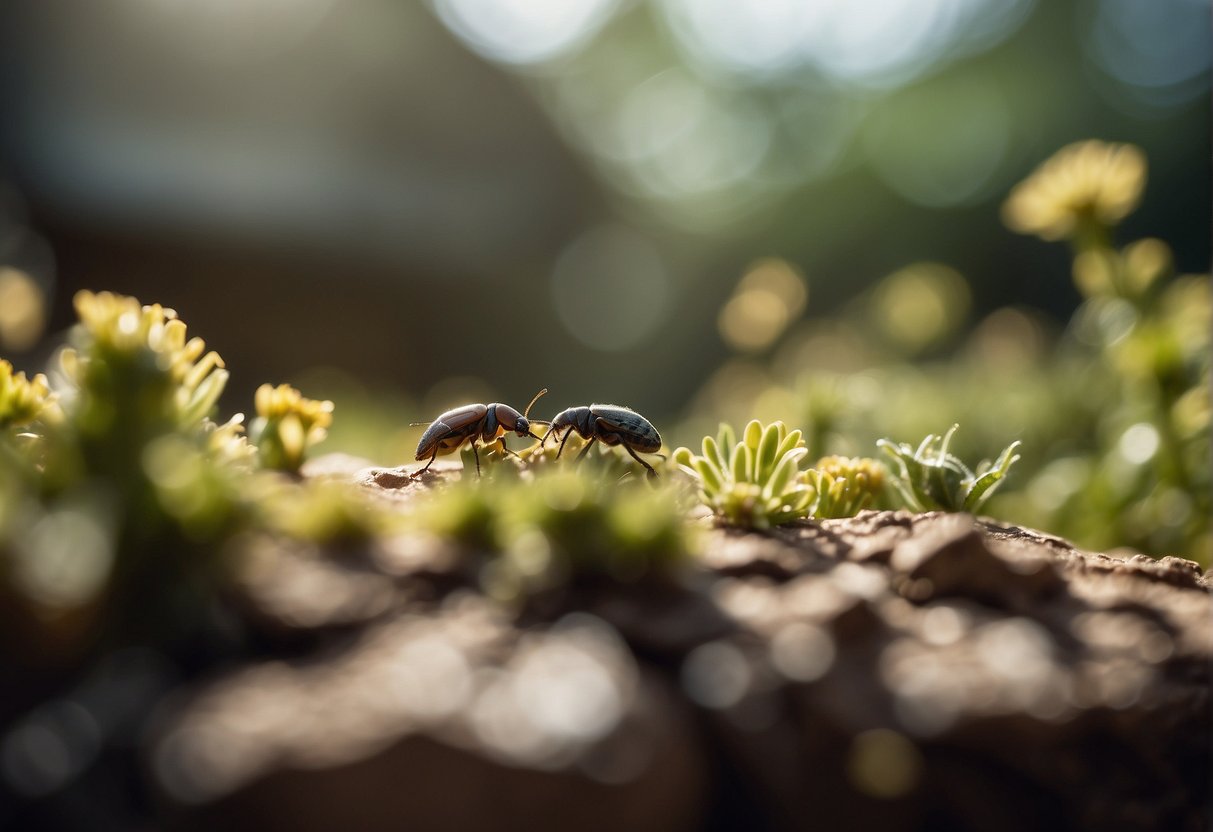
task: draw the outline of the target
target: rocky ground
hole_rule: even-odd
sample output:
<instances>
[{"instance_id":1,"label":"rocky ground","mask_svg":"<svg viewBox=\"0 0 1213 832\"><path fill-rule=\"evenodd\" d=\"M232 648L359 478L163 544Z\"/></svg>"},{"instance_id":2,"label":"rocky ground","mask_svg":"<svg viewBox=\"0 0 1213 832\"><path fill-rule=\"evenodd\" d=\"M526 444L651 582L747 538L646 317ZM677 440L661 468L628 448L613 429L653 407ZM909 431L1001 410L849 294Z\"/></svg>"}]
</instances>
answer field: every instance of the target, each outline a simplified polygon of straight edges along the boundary
<instances>
[{"instance_id":1,"label":"rocky ground","mask_svg":"<svg viewBox=\"0 0 1213 832\"><path fill-rule=\"evenodd\" d=\"M1193 561L1091 554L1048 535L964 515L868 511L853 519L797 523L764 535L710 527L704 556L675 575L624 583L584 579L511 608L483 596L468 555L405 537L324 552L268 538L240 541L242 570L226 601L228 625L242 633L239 650L189 668L168 668L151 652L130 648L104 661L90 677L10 730L0 750L0 772L28 798L13 812L0 805L0 827L29 829L580 830L880 829L885 830L1208 830L1210 823L1210 660L1213 655L1213 582ZM455 473L450 463L420 483L400 469L352 469L332 457L312 465L312 474L354 478L378 499L403 503Z\"/></svg>"},{"instance_id":2,"label":"rocky ground","mask_svg":"<svg viewBox=\"0 0 1213 832\"><path fill-rule=\"evenodd\" d=\"M672 580L581 586L535 607L509 613L477 592L457 557L400 540L333 558L267 544L250 559L237 600L262 637L265 657L181 691L158 719L145 764L164 823L193 829L687 829L1042 829L1205 830L1210 824L1210 659L1213 653L1210 581L1192 561L1092 554L1041 533L962 515L866 512L853 519L799 523L765 536L714 528L704 561ZM406 500L416 487L397 470L375 469L356 476L385 499Z\"/></svg>"}]
</instances>

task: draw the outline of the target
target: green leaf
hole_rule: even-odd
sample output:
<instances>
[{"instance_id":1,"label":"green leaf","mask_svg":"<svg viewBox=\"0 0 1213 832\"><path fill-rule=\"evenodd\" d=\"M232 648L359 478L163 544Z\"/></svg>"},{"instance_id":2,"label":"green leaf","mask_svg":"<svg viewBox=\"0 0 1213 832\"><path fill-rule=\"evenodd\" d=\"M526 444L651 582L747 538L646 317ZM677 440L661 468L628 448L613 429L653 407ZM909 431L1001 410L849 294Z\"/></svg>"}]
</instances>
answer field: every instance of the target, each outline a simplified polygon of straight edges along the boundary
<instances>
[{"instance_id":1,"label":"green leaf","mask_svg":"<svg viewBox=\"0 0 1213 832\"><path fill-rule=\"evenodd\" d=\"M1006 448L1000 456L994 468L975 480L969 489L964 501L964 510L976 513L992 494L995 489L1004 478L1012 465L1021 458L1018 454L1012 455L1021 443L1016 441Z\"/></svg>"},{"instance_id":2,"label":"green leaf","mask_svg":"<svg viewBox=\"0 0 1213 832\"><path fill-rule=\"evenodd\" d=\"M954 423L948 431L943 436L938 455L941 460L945 459L949 456L948 449L953 436L959 427L959 423Z\"/></svg>"},{"instance_id":3,"label":"green leaf","mask_svg":"<svg viewBox=\"0 0 1213 832\"><path fill-rule=\"evenodd\" d=\"M732 457L730 461L730 471L732 478L735 483L742 483L749 481L749 465L747 461L747 454L752 452L743 444L739 444L733 447Z\"/></svg>"},{"instance_id":4,"label":"green leaf","mask_svg":"<svg viewBox=\"0 0 1213 832\"><path fill-rule=\"evenodd\" d=\"M772 424L767 426L763 433L756 455L756 473L755 480L761 484L766 481L775 466L776 454L780 440L780 425Z\"/></svg>"},{"instance_id":5,"label":"green leaf","mask_svg":"<svg viewBox=\"0 0 1213 832\"><path fill-rule=\"evenodd\" d=\"M781 458L786 453L794 449L801 448L808 452L803 448L802 435L802 431L798 429L789 432L784 436L779 445L776 454L776 459Z\"/></svg>"},{"instance_id":6,"label":"green leaf","mask_svg":"<svg viewBox=\"0 0 1213 832\"><path fill-rule=\"evenodd\" d=\"M727 423L721 423L719 427L718 436L718 443L723 455L730 455L736 443L735 433L733 427ZM727 465L721 465L722 469L727 468Z\"/></svg>"},{"instance_id":7,"label":"green leaf","mask_svg":"<svg viewBox=\"0 0 1213 832\"><path fill-rule=\"evenodd\" d=\"M695 470L702 482L705 491L709 493L721 491L723 487L722 479L719 471L709 462L705 459L701 458L695 458L693 464Z\"/></svg>"},{"instance_id":8,"label":"green leaf","mask_svg":"<svg viewBox=\"0 0 1213 832\"><path fill-rule=\"evenodd\" d=\"M719 468L722 472L728 468L727 461L725 454L728 451L722 452L721 447L709 436L705 436L702 444L703 456Z\"/></svg>"},{"instance_id":9,"label":"green leaf","mask_svg":"<svg viewBox=\"0 0 1213 832\"><path fill-rule=\"evenodd\" d=\"M751 420L746 426L744 433L744 444L749 448L756 451L761 441L763 430L762 424L757 420Z\"/></svg>"},{"instance_id":10,"label":"green leaf","mask_svg":"<svg viewBox=\"0 0 1213 832\"><path fill-rule=\"evenodd\" d=\"M771 476L764 489L764 495L768 497L781 494L787 486L793 479L798 471L798 456L794 453L788 453L779 459Z\"/></svg>"}]
</instances>

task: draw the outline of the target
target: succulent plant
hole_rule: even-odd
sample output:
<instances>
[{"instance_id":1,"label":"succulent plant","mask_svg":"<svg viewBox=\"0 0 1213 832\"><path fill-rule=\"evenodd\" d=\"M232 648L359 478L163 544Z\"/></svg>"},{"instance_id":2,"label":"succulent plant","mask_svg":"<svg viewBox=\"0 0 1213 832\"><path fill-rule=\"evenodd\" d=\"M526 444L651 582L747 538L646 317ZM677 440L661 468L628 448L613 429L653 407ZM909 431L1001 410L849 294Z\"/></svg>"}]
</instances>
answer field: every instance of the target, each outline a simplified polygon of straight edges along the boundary
<instances>
[{"instance_id":1,"label":"succulent plant","mask_svg":"<svg viewBox=\"0 0 1213 832\"><path fill-rule=\"evenodd\" d=\"M884 487L885 467L871 458L850 458L839 456L829 456L821 459L806 472L806 479L816 494L811 516L820 519L850 517L871 506Z\"/></svg>"},{"instance_id":2,"label":"succulent plant","mask_svg":"<svg viewBox=\"0 0 1213 832\"><path fill-rule=\"evenodd\" d=\"M702 445L702 455L697 456L684 446L674 452L674 462L699 482L702 500L716 515L729 524L745 528L764 529L809 516L816 494L805 478L799 463L808 452L799 430L789 431L782 422L777 421L765 426L756 420L748 423L739 442L732 427L722 423L717 437L705 436Z\"/></svg>"},{"instance_id":3,"label":"succulent plant","mask_svg":"<svg viewBox=\"0 0 1213 832\"><path fill-rule=\"evenodd\" d=\"M916 449L906 443L896 444L887 439L880 439L877 444L895 462L892 483L909 508L920 511L935 510L977 512L1003 480L1011 466L1021 458L1015 452L1021 443L1017 441L1006 447L993 464L987 461L980 464L974 472L957 457L948 452L948 446L959 425L954 424L942 438L933 434L927 436Z\"/></svg>"}]
</instances>

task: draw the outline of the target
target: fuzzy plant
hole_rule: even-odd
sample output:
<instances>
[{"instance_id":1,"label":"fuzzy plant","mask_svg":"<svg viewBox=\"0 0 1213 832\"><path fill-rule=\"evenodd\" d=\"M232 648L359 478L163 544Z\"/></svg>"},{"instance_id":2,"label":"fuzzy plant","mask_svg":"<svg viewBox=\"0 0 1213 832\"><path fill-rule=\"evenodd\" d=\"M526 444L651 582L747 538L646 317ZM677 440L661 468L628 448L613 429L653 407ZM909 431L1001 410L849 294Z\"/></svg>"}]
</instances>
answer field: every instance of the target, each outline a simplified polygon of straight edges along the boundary
<instances>
[{"instance_id":1,"label":"fuzzy plant","mask_svg":"<svg viewBox=\"0 0 1213 832\"><path fill-rule=\"evenodd\" d=\"M739 442L731 425L721 424L717 437L705 436L702 445L702 455L695 455L688 447L677 448L673 457L675 464L698 481L702 500L723 522L743 528L766 529L809 516L816 495L799 464L808 452L800 430L790 430L779 420L765 426L755 419L746 425Z\"/></svg>"},{"instance_id":2,"label":"fuzzy plant","mask_svg":"<svg viewBox=\"0 0 1213 832\"><path fill-rule=\"evenodd\" d=\"M885 467L877 461L869 458L850 458L839 456L829 456L821 459L806 472L806 478L816 495L810 515L816 519L842 518L853 516L870 507L883 491L885 482Z\"/></svg>"},{"instance_id":3,"label":"fuzzy plant","mask_svg":"<svg viewBox=\"0 0 1213 832\"><path fill-rule=\"evenodd\" d=\"M929 435L915 448L905 443L897 444L887 439L878 440L878 445L894 462L892 484L910 509L921 511L935 510L977 512L1005 477L1013 464L1021 458L1015 453L1021 443L1017 441L1008 445L993 463L985 461L973 471L948 450L951 440L959 425L954 424L943 436Z\"/></svg>"}]
</instances>

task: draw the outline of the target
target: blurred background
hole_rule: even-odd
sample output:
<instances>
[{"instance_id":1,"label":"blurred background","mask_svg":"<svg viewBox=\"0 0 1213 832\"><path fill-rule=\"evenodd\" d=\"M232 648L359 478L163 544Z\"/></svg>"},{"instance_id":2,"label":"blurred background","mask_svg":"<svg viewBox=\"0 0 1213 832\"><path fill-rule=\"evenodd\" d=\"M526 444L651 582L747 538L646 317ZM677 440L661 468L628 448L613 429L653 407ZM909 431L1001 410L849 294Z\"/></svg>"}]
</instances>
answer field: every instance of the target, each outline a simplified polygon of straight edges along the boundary
<instances>
[{"instance_id":1,"label":"blurred background","mask_svg":"<svg viewBox=\"0 0 1213 832\"><path fill-rule=\"evenodd\" d=\"M174 307L233 370L222 411L247 410L260 382L292 381L309 396L337 402L329 447L395 465L410 460L419 432L405 424L469 401L503 400L520 407L543 385L552 388L537 415L596 400L627 404L651 417L672 444L691 443L720 418L780 418L809 427L819 452L872 453L877 435L913 443L960 420L957 447L980 458L1025 438L1025 469L1053 489L1035 501L1010 494L1003 514L1045 526L1094 475L1091 469L1046 470L1056 460L1086 459L1092 429L1124 458L1099 476L1123 481L1168 445L1140 414L1079 418L1085 365L1056 350L1081 304L1066 248L1007 231L998 210L1011 187L1062 145L1088 137L1139 145L1150 162L1143 204L1118 230L1125 240L1159 236L1170 246L1176 274L1207 271L1210 254L1210 8L1207 0L750 0L434 0L426 5L380 0L41 0L0 5L0 311L0 350L20 369L41 370L72 318L71 295L80 288L115 290ZM1085 528L1062 528L1092 546L1130 542L1151 551L1192 541L1198 484L1183 479L1109 496ZM1137 533L1107 529L1107 514L1149 499Z\"/></svg>"}]
</instances>

